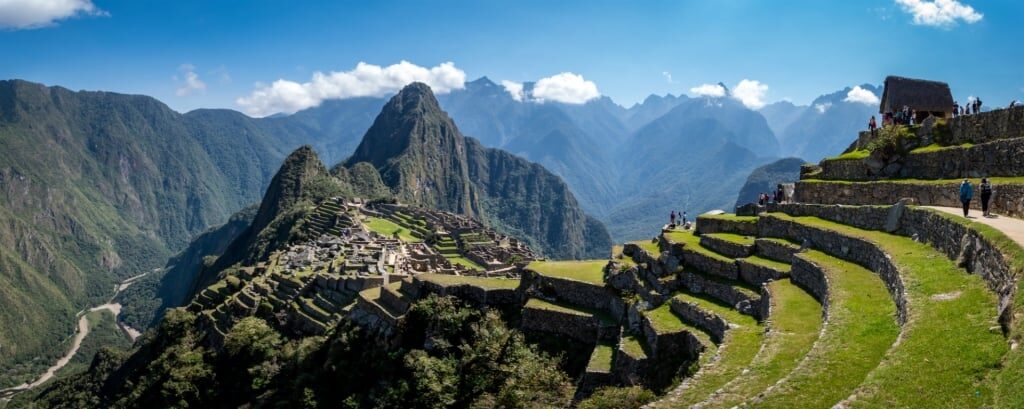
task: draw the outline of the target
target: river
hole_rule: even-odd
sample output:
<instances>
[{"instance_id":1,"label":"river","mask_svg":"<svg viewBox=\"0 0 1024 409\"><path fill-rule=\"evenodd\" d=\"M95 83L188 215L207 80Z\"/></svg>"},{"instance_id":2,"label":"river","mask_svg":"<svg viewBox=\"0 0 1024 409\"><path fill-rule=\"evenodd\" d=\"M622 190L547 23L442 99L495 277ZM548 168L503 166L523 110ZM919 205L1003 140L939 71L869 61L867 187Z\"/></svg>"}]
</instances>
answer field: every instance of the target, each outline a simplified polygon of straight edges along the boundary
<instances>
[{"instance_id":1,"label":"river","mask_svg":"<svg viewBox=\"0 0 1024 409\"><path fill-rule=\"evenodd\" d=\"M114 316L116 322L121 312L121 304L113 302L119 294L137 280L147 275L147 272L126 279L116 285L113 296L105 303L79 312L79 318L76 332L73 337L71 346L67 353L59 359L34 381L20 385L0 390L0 400L8 400L16 394L32 389L52 379L58 371L68 364L78 351L82 342L90 331L87 312L106 310L110 311ZM118 321L118 325L133 342L141 333L137 330L130 327Z\"/></svg>"}]
</instances>

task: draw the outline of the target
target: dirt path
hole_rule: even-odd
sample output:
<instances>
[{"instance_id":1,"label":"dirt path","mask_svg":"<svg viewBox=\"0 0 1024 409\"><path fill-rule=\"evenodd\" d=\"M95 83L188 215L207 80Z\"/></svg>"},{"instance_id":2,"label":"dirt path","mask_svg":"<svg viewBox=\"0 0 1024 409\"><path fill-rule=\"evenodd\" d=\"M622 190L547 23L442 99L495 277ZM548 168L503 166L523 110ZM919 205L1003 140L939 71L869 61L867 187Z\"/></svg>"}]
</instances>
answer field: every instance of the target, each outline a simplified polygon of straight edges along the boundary
<instances>
[{"instance_id":1,"label":"dirt path","mask_svg":"<svg viewBox=\"0 0 1024 409\"><path fill-rule=\"evenodd\" d=\"M1024 220L1008 217L1001 216L983 217L980 211L972 209L969 213L971 221L988 225L1002 232L1024 248ZM958 208L933 206L925 206L925 207L962 217L962 209Z\"/></svg>"},{"instance_id":2,"label":"dirt path","mask_svg":"<svg viewBox=\"0 0 1024 409\"><path fill-rule=\"evenodd\" d=\"M72 340L71 346L67 353L46 370L39 378L32 382L0 390L0 399L8 399L21 392L32 389L52 379L59 370L66 366L77 353L83 341L90 331L88 316L87 312L107 310L113 314L116 321L121 312L122 304L111 302L120 292L127 288L135 281L149 273L145 273L129 278L116 285L114 294L107 303L85 310L81 311L75 334ZM134 341L140 335L139 331L118 322L118 326Z\"/></svg>"}]
</instances>

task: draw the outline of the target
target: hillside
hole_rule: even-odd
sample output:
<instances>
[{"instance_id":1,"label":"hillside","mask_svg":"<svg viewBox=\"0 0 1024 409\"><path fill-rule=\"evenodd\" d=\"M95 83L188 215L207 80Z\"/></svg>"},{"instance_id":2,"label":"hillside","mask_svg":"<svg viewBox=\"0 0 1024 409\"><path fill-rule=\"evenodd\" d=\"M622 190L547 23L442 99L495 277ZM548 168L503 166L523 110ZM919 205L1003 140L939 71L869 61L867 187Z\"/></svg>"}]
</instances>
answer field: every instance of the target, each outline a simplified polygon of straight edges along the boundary
<instances>
[{"instance_id":1,"label":"hillside","mask_svg":"<svg viewBox=\"0 0 1024 409\"><path fill-rule=\"evenodd\" d=\"M503 230L524 238L537 245L543 253L555 258L573 258L592 257L606 251L611 241L603 225L582 211L566 185L557 177L540 166L499 150L484 147L474 140L463 136L452 120L440 107L431 90L423 84L411 84L388 102L352 156L344 164L350 168L360 163L368 163L377 169L384 184L389 186L399 200L420 204L484 219Z\"/></svg>"},{"instance_id":2,"label":"hillside","mask_svg":"<svg viewBox=\"0 0 1024 409\"><path fill-rule=\"evenodd\" d=\"M0 86L0 180L0 242L0 273L0 361L1 385L9 385L35 375L37 364L28 364L26 359L40 357L43 364L58 351L57 344L71 332L73 315L82 308L110 296L114 282L160 266L174 252L185 247L193 235L226 220L231 213L254 200L271 175L266 170L283 155L278 151L279 142L256 132L248 139L233 139L212 131L196 131L198 116L180 115L152 98L100 92L77 92L20 81L1 81ZM202 129L208 130L235 126L210 119Z\"/></svg>"},{"instance_id":3,"label":"hillside","mask_svg":"<svg viewBox=\"0 0 1024 409\"><path fill-rule=\"evenodd\" d=\"M759 167L753 170L739 191L734 208L749 203L756 203L758 199L759 194L764 193L772 194L776 189L778 184L795 182L799 179L801 166L806 162L798 158L785 158Z\"/></svg>"}]
</instances>

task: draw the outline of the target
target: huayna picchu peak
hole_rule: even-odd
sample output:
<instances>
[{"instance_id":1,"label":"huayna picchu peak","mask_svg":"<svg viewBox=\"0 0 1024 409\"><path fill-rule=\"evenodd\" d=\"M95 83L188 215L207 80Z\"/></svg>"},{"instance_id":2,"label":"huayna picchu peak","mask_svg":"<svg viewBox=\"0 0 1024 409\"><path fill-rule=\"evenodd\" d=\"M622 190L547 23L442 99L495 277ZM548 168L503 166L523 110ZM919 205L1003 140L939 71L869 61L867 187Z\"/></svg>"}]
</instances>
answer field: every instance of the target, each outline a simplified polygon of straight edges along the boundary
<instances>
[{"instance_id":1,"label":"huayna picchu peak","mask_svg":"<svg viewBox=\"0 0 1024 409\"><path fill-rule=\"evenodd\" d=\"M440 107L430 88L418 82L405 87L386 104L351 157L344 162L349 169L360 163L370 163L380 174L381 180L390 188L397 199L479 218L493 224L498 230L520 235L549 258L590 258L603 254L612 242L603 224L584 212L565 183L542 167L498 149L486 148L473 139L462 135L454 122Z\"/></svg>"}]
</instances>

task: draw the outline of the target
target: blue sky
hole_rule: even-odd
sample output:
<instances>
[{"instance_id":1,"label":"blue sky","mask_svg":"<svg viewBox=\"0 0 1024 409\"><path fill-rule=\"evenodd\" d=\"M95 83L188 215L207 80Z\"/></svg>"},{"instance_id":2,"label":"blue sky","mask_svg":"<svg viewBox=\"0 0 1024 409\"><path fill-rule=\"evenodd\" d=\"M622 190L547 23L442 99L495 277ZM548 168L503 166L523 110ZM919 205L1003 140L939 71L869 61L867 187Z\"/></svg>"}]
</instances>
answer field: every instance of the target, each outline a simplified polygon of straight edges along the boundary
<instances>
[{"instance_id":1,"label":"blue sky","mask_svg":"<svg viewBox=\"0 0 1024 409\"><path fill-rule=\"evenodd\" d=\"M357 1L176 1L57 0L71 6L70 12L47 19L20 8L42 0L18 0L0 7L0 40L0 78L19 78L77 89L104 90L153 95L181 112L201 107L247 108L237 103L262 85L279 79L308 83L315 72L351 71L360 62L384 67L403 61L429 68L449 61L470 80L486 75L495 81L532 81L569 71L596 85L599 93L627 106L652 93L686 93L699 84L722 82L731 87L746 79L761 83L765 101L788 99L804 105L820 94L863 83L881 83L887 73L949 81L958 100L977 94L988 104L1004 106L1012 99L1024 99L1024 53L1019 52L1024 34L1024 1L938 0L957 7L974 7L973 15L955 7L952 14L927 14L936 4L923 0L819 1L764 1L742 0L639 2L572 1Z\"/></svg>"}]
</instances>

